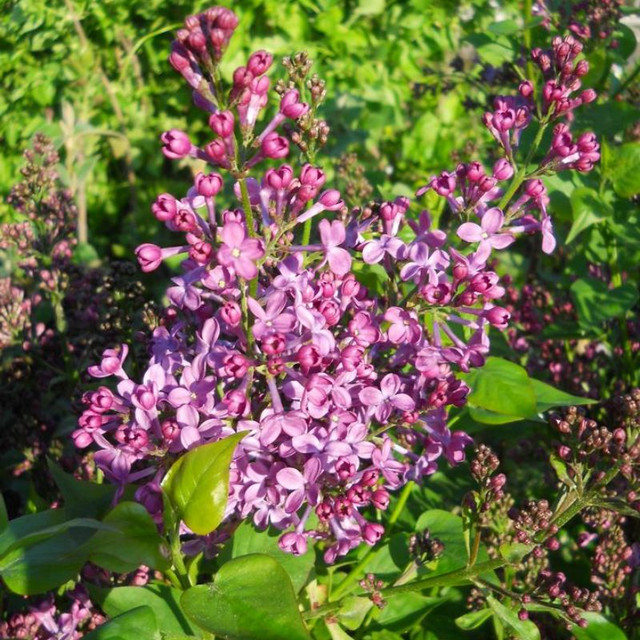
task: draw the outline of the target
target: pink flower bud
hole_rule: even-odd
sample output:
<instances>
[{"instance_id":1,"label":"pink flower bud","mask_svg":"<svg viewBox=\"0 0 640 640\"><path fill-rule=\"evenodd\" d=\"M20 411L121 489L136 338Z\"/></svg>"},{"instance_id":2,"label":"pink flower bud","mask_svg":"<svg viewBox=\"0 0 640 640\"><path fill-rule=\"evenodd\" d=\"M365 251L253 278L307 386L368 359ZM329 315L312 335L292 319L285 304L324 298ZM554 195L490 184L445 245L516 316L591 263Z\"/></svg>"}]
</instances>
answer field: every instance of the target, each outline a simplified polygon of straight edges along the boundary
<instances>
[{"instance_id":1,"label":"pink flower bud","mask_svg":"<svg viewBox=\"0 0 640 640\"><path fill-rule=\"evenodd\" d=\"M187 134L179 130L173 129L163 133L160 138L164 146L163 145L162 151L165 156L171 159L177 159L185 157L189 155L192 149L192 145Z\"/></svg>"},{"instance_id":2,"label":"pink flower bud","mask_svg":"<svg viewBox=\"0 0 640 640\"><path fill-rule=\"evenodd\" d=\"M231 390L224 395L223 402L227 408L227 409L232 416L239 416L243 414L247 405L247 399L245 394L239 390Z\"/></svg>"},{"instance_id":3,"label":"pink flower bud","mask_svg":"<svg viewBox=\"0 0 640 640\"><path fill-rule=\"evenodd\" d=\"M369 523L364 526L363 532L363 538L366 543L371 546L375 545L380 539L384 533L384 528L382 525L375 523Z\"/></svg>"},{"instance_id":4,"label":"pink flower bud","mask_svg":"<svg viewBox=\"0 0 640 640\"><path fill-rule=\"evenodd\" d=\"M320 188L325 183L326 177L324 172L320 169L309 164L305 164L301 169L300 180L301 184L316 188Z\"/></svg>"},{"instance_id":5,"label":"pink flower bud","mask_svg":"<svg viewBox=\"0 0 640 640\"><path fill-rule=\"evenodd\" d=\"M221 111L211 115L209 119L209 126L217 135L223 138L227 138L233 135L234 129L234 115L229 111Z\"/></svg>"},{"instance_id":6,"label":"pink flower bud","mask_svg":"<svg viewBox=\"0 0 640 640\"><path fill-rule=\"evenodd\" d=\"M374 506L378 509L382 510L386 510L389 504L390 498L389 494L387 490L383 488L379 488L372 493L371 500Z\"/></svg>"},{"instance_id":7,"label":"pink flower bud","mask_svg":"<svg viewBox=\"0 0 640 640\"><path fill-rule=\"evenodd\" d=\"M326 209L332 211L342 208L344 204L340 197L340 193L336 190L329 189L323 192L320 196L318 200L324 207Z\"/></svg>"},{"instance_id":8,"label":"pink flower bud","mask_svg":"<svg viewBox=\"0 0 640 640\"><path fill-rule=\"evenodd\" d=\"M184 232L192 232L198 228L198 226L195 214L189 209L183 207L176 212L173 221L177 230Z\"/></svg>"},{"instance_id":9,"label":"pink flower bud","mask_svg":"<svg viewBox=\"0 0 640 640\"><path fill-rule=\"evenodd\" d=\"M238 304L232 301L226 301L220 310L220 315L221 319L231 327L235 327L239 325L242 318L242 313Z\"/></svg>"},{"instance_id":10,"label":"pink flower bud","mask_svg":"<svg viewBox=\"0 0 640 640\"><path fill-rule=\"evenodd\" d=\"M166 222L173 219L176 214L177 208L177 200L172 195L164 193L158 196L152 207L152 212L157 219L162 222Z\"/></svg>"},{"instance_id":11,"label":"pink flower bud","mask_svg":"<svg viewBox=\"0 0 640 640\"><path fill-rule=\"evenodd\" d=\"M141 267L143 272L150 272L158 268L162 262L163 258L163 254L162 249L158 246L150 243L146 243L136 247L135 254Z\"/></svg>"},{"instance_id":12,"label":"pink flower bud","mask_svg":"<svg viewBox=\"0 0 640 640\"><path fill-rule=\"evenodd\" d=\"M511 164L505 159L500 159L494 164L493 171L493 176L496 180L501 181L507 180L511 178L514 174L514 170Z\"/></svg>"},{"instance_id":13,"label":"pink flower bud","mask_svg":"<svg viewBox=\"0 0 640 640\"><path fill-rule=\"evenodd\" d=\"M315 345L303 345L299 350L297 354L297 359L300 364L301 368L305 375L312 371L320 368L322 362L322 358L318 349Z\"/></svg>"},{"instance_id":14,"label":"pink flower bud","mask_svg":"<svg viewBox=\"0 0 640 640\"><path fill-rule=\"evenodd\" d=\"M226 148L224 143L221 139L217 139L206 145L205 149L204 149L206 153L210 158L213 163L225 166L224 165L227 163L227 153Z\"/></svg>"},{"instance_id":15,"label":"pink flower bud","mask_svg":"<svg viewBox=\"0 0 640 640\"><path fill-rule=\"evenodd\" d=\"M277 169L269 169L266 173L263 180L263 184L277 191L287 189L291 183L293 176L293 170L289 165L285 164Z\"/></svg>"},{"instance_id":16,"label":"pink flower bud","mask_svg":"<svg viewBox=\"0 0 640 640\"><path fill-rule=\"evenodd\" d=\"M287 156L289 152L289 144L286 138L280 136L276 133L272 132L263 139L261 147L262 152L265 157L277 159L278 158L282 158Z\"/></svg>"},{"instance_id":17,"label":"pink flower bud","mask_svg":"<svg viewBox=\"0 0 640 640\"><path fill-rule=\"evenodd\" d=\"M589 88L581 93L580 98L583 104L587 104L595 101L597 97L597 93L593 89Z\"/></svg>"},{"instance_id":18,"label":"pink flower bud","mask_svg":"<svg viewBox=\"0 0 640 640\"><path fill-rule=\"evenodd\" d=\"M260 50L252 54L247 64L247 69L255 76L260 76L266 72L270 67L273 61L272 55L264 50Z\"/></svg>"},{"instance_id":19,"label":"pink flower bud","mask_svg":"<svg viewBox=\"0 0 640 640\"><path fill-rule=\"evenodd\" d=\"M199 171L195 179L196 190L199 195L210 198L216 196L222 188L223 184L222 177L216 173L211 173L206 175Z\"/></svg>"},{"instance_id":20,"label":"pink flower bud","mask_svg":"<svg viewBox=\"0 0 640 640\"><path fill-rule=\"evenodd\" d=\"M238 67L234 72L233 77L233 81L234 89L240 90L249 87L254 77L252 73L245 67Z\"/></svg>"},{"instance_id":21,"label":"pink flower bud","mask_svg":"<svg viewBox=\"0 0 640 640\"><path fill-rule=\"evenodd\" d=\"M200 265L204 265L209 263L213 252L212 246L208 242L200 241L196 241L190 246L189 253L190 258Z\"/></svg>"},{"instance_id":22,"label":"pink flower bud","mask_svg":"<svg viewBox=\"0 0 640 640\"><path fill-rule=\"evenodd\" d=\"M520 95L524 98L528 98L532 96L534 92L534 87L530 81L526 80L521 83L518 88Z\"/></svg>"},{"instance_id":23,"label":"pink flower bud","mask_svg":"<svg viewBox=\"0 0 640 640\"><path fill-rule=\"evenodd\" d=\"M525 193L532 198L536 199L545 194L546 193L546 189L543 182L539 179L535 179L526 182L525 187Z\"/></svg>"},{"instance_id":24,"label":"pink flower bud","mask_svg":"<svg viewBox=\"0 0 640 640\"><path fill-rule=\"evenodd\" d=\"M280 112L286 117L294 120L302 116L309 110L309 106L305 103L299 102L299 91L292 89L284 93L280 103Z\"/></svg>"}]
</instances>

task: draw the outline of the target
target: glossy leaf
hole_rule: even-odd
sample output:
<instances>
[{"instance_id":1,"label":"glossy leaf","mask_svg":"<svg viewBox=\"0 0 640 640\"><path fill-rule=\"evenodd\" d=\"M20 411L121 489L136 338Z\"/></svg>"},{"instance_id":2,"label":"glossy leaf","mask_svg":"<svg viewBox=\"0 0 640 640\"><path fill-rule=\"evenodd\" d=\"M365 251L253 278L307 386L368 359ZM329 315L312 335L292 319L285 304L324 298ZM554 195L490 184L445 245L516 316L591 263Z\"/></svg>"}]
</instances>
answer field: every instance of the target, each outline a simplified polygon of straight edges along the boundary
<instances>
[{"instance_id":1,"label":"glossy leaf","mask_svg":"<svg viewBox=\"0 0 640 640\"><path fill-rule=\"evenodd\" d=\"M157 526L143 505L138 503L128 502L120 502L104 519L104 523L110 525L112 530L98 532L92 540L90 544L91 553L90 560L99 566L111 571L122 573L133 571L142 564L161 571L169 566L166 555L163 551L163 538L159 535Z\"/></svg>"},{"instance_id":2,"label":"glossy leaf","mask_svg":"<svg viewBox=\"0 0 640 640\"><path fill-rule=\"evenodd\" d=\"M215 529L223 519L228 497L229 467L236 445L247 433L239 433L212 443L203 445L189 451L175 462L163 480L162 487L178 515L193 532L200 535L206 535Z\"/></svg>"},{"instance_id":3,"label":"glossy leaf","mask_svg":"<svg viewBox=\"0 0 640 640\"><path fill-rule=\"evenodd\" d=\"M87 544L96 531L95 526L72 526L64 528L63 532L44 538L28 547L19 546L4 555L0 561L0 575L9 589L23 595L30 595L44 592L55 588L76 577L81 568L88 559L89 549Z\"/></svg>"},{"instance_id":4,"label":"glossy leaf","mask_svg":"<svg viewBox=\"0 0 640 640\"><path fill-rule=\"evenodd\" d=\"M258 531L250 521L244 521L236 530L231 540L227 543L220 556L220 561L225 562L230 559L256 553L268 555L278 562L288 574L296 593L307 583L315 561L315 555L311 547L305 554L298 556L283 552L278 545L278 540L282 532L275 530Z\"/></svg>"},{"instance_id":5,"label":"glossy leaf","mask_svg":"<svg viewBox=\"0 0 640 640\"><path fill-rule=\"evenodd\" d=\"M156 617L152 609L146 606L141 606L126 612L107 622L84 636L84 640L161 640L161 636Z\"/></svg>"},{"instance_id":6,"label":"glossy leaf","mask_svg":"<svg viewBox=\"0 0 640 640\"><path fill-rule=\"evenodd\" d=\"M516 364L498 357L489 357L484 367L466 374L465 379L471 390L468 399L471 406L507 417L527 417L536 414L536 398L529 376L524 368Z\"/></svg>"},{"instance_id":7,"label":"glossy leaf","mask_svg":"<svg viewBox=\"0 0 640 640\"><path fill-rule=\"evenodd\" d=\"M102 609L109 617L114 618L133 609L144 607L150 608L153 612L159 628L163 634L190 635L200 635L200 632L193 627L182 610L180 604L180 597L183 592L177 589L164 585L153 584L140 587L127 586L110 589L91 589L91 596L93 601L98 603Z\"/></svg>"},{"instance_id":8,"label":"glossy leaf","mask_svg":"<svg viewBox=\"0 0 640 640\"><path fill-rule=\"evenodd\" d=\"M573 395L562 391L544 382L534 379L531 380L536 398L536 408L537 412L543 412L556 407L560 407L595 404L599 401L590 398L587 398Z\"/></svg>"},{"instance_id":9,"label":"glossy leaf","mask_svg":"<svg viewBox=\"0 0 640 640\"><path fill-rule=\"evenodd\" d=\"M211 584L193 587L185 592L181 599L182 606L189 619L205 630L220 636L241 640L309 640L309 635L300 615L293 587L285 570L271 557L259 553L231 560L221 567Z\"/></svg>"},{"instance_id":10,"label":"glossy leaf","mask_svg":"<svg viewBox=\"0 0 640 640\"><path fill-rule=\"evenodd\" d=\"M586 628L582 628L575 624L571 629L571 633L575 636L576 640L627 640L627 637L621 629L613 623L609 621L601 614L592 612L586 612L582 615L588 623Z\"/></svg>"}]
</instances>

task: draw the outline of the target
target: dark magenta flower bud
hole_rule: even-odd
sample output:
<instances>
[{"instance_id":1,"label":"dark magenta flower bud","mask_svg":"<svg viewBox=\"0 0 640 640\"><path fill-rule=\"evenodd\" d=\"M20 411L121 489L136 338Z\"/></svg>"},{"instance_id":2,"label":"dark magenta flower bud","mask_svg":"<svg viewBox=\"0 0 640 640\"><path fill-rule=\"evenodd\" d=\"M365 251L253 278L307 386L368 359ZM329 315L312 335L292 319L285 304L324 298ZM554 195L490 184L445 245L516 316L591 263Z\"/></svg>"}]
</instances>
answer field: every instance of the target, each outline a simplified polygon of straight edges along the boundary
<instances>
[{"instance_id":1,"label":"dark magenta flower bud","mask_svg":"<svg viewBox=\"0 0 640 640\"><path fill-rule=\"evenodd\" d=\"M287 156L289 152L289 144L286 138L280 136L276 133L272 132L263 139L261 147L262 152L265 157L277 159L278 158L282 158Z\"/></svg>"},{"instance_id":2,"label":"dark magenta flower bud","mask_svg":"<svg viewBox=\"0 0 640 640\"><path fill-rule=\"evenodd\" d=\"M171 220L175 217L177 210L177 200L170 194L165 193L158 196L152 207L152 211L154 215L159 221L164 222Z\"/></svg>"},{"instance_id":3,"label":"dark magenta flower bud","mask_svg":"<svg viewBox=\"0 0 640 640\"><path fill-rule=\"evenodd\" d=\"M229 111L221 111L211 115L209 119L209 126L217 135L223 138L227 138L233 135L234 129L234 115Z\"/></svg>"},{"instance_id":4,"label":"dark magenta flower bud","mask_svg":"<svg viewBox=\"0 0 640 640\"><path fill-rule=\"evenodd\" d=\"M164 146L163 145L162 151L165 156L171 159L178 159L183 158L189 155L192 149L192 145L187 134L179 130L173 129L162 134L160 138Z\"/></svg>"},{"instance_id":5,"label":"dark magenta flower bud","mask_svg":"<svg viewBox=\"0 0 640 640\"><path fill-rule=\"evenodd\" d=\"M247 64L247 69L255 76L260 76L266 72L270 67L273 61L273 58L271 54L263 50L259 50L251 55Z\"/></svg>"},{"instance_id":6,"label":"dark magenta flower bud","mask_svg":"<svg viewBox=\"0 0 640 640\"><path fill-rule=\"evenodd\" d=\"M223 179L218 173L211 173L206 175L200 172L196 175L195 182L196 190L199 195L209 198L217 195L222 188L223 184Z\"/></svg>"}]
</instances>

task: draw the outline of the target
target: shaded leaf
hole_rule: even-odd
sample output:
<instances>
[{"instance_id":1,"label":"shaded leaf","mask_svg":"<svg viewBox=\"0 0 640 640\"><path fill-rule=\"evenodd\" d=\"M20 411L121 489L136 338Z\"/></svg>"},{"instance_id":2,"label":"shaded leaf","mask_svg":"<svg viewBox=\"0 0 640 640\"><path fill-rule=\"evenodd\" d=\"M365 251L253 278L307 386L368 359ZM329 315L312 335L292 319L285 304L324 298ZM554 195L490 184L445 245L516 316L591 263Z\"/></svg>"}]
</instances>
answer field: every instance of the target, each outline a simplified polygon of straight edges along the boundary
<instances>
[{"instance_id":1,"label":"shaded leaf","mask_svg":"<svg viewBox=\"0 0 640 640\"><path fill-rule=\"evenodd\" d=\"M145 606L141 606L126 612L98 627L94 630L84 636L84 640L139 640L144 638L146 640L161 640L160 630L153 610L149 607Z\"/></svg>"}]
</instances>

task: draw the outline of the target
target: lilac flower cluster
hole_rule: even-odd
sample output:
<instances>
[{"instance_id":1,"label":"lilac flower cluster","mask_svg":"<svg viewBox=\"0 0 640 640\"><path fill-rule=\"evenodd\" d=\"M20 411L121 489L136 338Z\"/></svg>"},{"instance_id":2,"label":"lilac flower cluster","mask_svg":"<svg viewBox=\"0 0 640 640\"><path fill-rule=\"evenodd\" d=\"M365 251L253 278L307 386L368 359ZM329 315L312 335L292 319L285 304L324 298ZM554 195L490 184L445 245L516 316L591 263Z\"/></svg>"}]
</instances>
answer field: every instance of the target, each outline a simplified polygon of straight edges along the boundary
<instances>
[{"instance_id":1,"label":"lilac flower cluster","mask_svg":"<svg viewBox=\"0 0 640 640\"><path fill-rule=\"evenodd\" d=\"M478 162L459 166L456 172L435 177L418 194L430 189L447 198L455 212L478 215L481 223L463 222L457 235L478 247L463 254L456 238L432 227L427 210L414 221L408 215L410 200L401 196L368 209L348 211L336 190L323 190L326 178L322 168L305 163L298 171L288 164L265 169L257 179L246 174L268 159L282 159L289 153L289 140L278 132L285 121L308 117L317 104L304 102L300 87L283 91L274 117L257 133L258 118L268 104L270 55L259 50L233 74L232 86L226 91L217 65L237 21L230 10L217 8L187 19L169 60L194 90L194 102L208 113L214 141L198 147L180 130L161 135L166 157L198 159L231 174L237 206L224 208L222 174L199 172L184 198L162 193L152 207L155 217L183 239L167 249L146 242L135 250L143 271L153 271L169 256L183 255L182 272L167 290L170 305L151 339L151 357L141 381L132 380L126 371L127 345L105 351L100 363L88 369L93 378L117 378L116 391L103 386L85 395L86 409L73 436L78 448L98 444L95 460L109 478L118 484L138 483L137 499L161 522L160 482L172 462L185 451L239 432L246 433L232 459L227 518L251 518L260 529L272 525L281 530L280 548L295 554L305 553L310 539L323 541L327 563L363 542L373 546L385 531L366 508L387 509L390 491L433 473L441 455L454 464L462 461L470 437L447 429L447 409L465 404L468 388L456 374L483 365L489 349L488 327L506 328L510 313L495 304L506 292L488 263L493 251L510 246L517 232L542 229L546 251L553 249L548 219L538 222L528 213L531 206L544 207L544 187L539 180L530 181L507 215L494 202L509 190L500 185L515 177L509 150L488 175ZM366 275L379 279L369 289L362 284ZM336 217L321 219L311 234L313 221L329 211Z\"/></svg>"}]
</instances>

